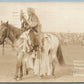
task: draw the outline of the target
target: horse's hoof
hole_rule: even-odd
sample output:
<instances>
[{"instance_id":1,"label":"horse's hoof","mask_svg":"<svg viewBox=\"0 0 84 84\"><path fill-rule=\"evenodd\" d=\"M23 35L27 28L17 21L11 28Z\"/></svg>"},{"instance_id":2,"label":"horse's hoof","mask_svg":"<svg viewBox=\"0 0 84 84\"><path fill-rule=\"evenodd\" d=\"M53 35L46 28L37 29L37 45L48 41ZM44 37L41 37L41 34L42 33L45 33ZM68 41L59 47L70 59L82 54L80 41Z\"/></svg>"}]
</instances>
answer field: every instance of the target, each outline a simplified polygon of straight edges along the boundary
<instances>
[{"instance_id":1,"label":"horse's hoof","mask_svg":"<svg viewBox=\"0 0 84 84\"><path fill-rule=\"evenodd\" d=\"M42 78L45 76L43 74L39 76Z\"/></svg>"},{"instance_id":2,"label":"horse's hoof","mask_svg":"<svg viewBox=\"0 0 84 84\"><path fill-rule=\"evenodd\" d=\"M22 80L22 77L15 76L14 79L17 81Z\"/></svg>"},{"instance_id":3,"label":"horse's hoof","mask_svg":"<svg viewBox=\"0 0 84 84\"><path fill-rule=\"evenodd\" d=\"M22 80L22 78L16 78L16 81Z\"/></svg>"},{"instance_id":4,"label":"horse's hoof","mask_svg":"<svg viewBox=\"0 0 84 84\"><path fill-rule=\"evenodd\" d=\"M16 81L19 81L20 79L21 78L16 78Z\"/></svg>"},{"instance_id":5,"label":"horse's hoof","mask_svg":"<svg viewBox=\"0 0 84 84\"><path fill-rule=\"evenodd\" d=\"M26 75L28 75L28 71L26 71Z\"/></svg>"},{"instance_id":6,"label":"horse's hoof","mask_svg":"<svg viewBox=\"0 0 84 84\"><path fill-rule=\"evenodd\" d=\"M15 75L14 78L15 80L19 77Z\"/></svg>"},{"instance_id":7,"label":"horse's hoof","mask_svg":"<svg viewBox=\"0 0 84 84\"><path fill-rule=\"evenodd\" d=\"M55 78L57 76L54 74L51 75Z\"/></svg>"},{"instance_id":8,"label":"horse's hoof","mask_svg":"<svg viewBox=\"0 0 84 84\"><path fill-rule=\"evenodd\" d=\"M55 76L54 72L53 74L52 72L52 76Z\"/></svg>"},{"instance_id":9,"label":"horse's hoof","mask_svg":"<svg viewBox=\"0 0 84 84\"><path fill-rule=\"evenodd\" d=\"M13 78L17 81L20 79L18 78Z\"/></svg>"}]
</instances>

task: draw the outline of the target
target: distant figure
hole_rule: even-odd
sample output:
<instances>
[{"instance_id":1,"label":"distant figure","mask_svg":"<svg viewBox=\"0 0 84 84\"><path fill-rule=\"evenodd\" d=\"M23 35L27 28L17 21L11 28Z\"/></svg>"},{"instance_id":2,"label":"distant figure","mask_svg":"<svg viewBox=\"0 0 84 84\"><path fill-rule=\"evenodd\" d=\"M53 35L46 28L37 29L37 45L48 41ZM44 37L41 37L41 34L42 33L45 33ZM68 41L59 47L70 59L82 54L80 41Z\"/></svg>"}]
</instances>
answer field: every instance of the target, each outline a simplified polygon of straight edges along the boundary
<instances>
[{"instance_id":1,"label":"distant figure","mask_svg":"<svg viewBox=\"0 0 84 84\"><path fill-rule=\"evenodd\" d=\"M32 45L34 48L35 49L37 50L37 46L39 49L40 41L40 37L41 29L41 25L39 20L36 14L35 15L35 10L32 8L28 8L27 11L29 17L27 22L29 26L30 29L32 30L30 34Z\"/></svg>"},{"instance_id":2,"label":"distant figure","mask_svg":"<svg viewBox=\"0 0 84 84\"><path fill-rule=\"evenodd\" d=\"M21 24L21 28L26 28L27 24L28 25L24 14L22 9L20 12L20 18Z\"/></svg>"}]
</instances>

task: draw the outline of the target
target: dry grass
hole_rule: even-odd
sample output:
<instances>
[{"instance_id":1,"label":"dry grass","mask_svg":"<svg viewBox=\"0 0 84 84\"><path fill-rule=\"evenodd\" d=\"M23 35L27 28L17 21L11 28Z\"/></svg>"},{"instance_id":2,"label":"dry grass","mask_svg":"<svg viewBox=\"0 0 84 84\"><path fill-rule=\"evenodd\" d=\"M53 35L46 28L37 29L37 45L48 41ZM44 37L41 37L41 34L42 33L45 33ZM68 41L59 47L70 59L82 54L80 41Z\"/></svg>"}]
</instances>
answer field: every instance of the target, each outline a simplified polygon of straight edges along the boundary
<instances>
[{"instance_id":1,"label":"dry grass","mask_svg":"<svg viewBox=\"0 0 84 84\"><path fill-rule=\"evenodd\" d=\"M62 50L66 65L65 66L61 66L58 64L57 63L56 70L56 75L55 77L51 76L53 77L48 77L40 78L39 76L35 76L30 73L28 76L24 76L23 79L23 80L17 82L38 82L36 81L43 82L51 82L49 81L56 82L74 82L78 81L76 82L84 81L84 77L78 78L74 78L73 75L73 60L78 60L76 59L80 60L84 60L84 46L76 46L70 45L68 46L62 46ZM2 52L2 48L0 45L0 82L16 82L14 79L15 72L16 66L15 68L16 62L16 56L17 58L16 53L10 46L5 46L5 53L3 57Z\"/></svg>"}]
</instances>

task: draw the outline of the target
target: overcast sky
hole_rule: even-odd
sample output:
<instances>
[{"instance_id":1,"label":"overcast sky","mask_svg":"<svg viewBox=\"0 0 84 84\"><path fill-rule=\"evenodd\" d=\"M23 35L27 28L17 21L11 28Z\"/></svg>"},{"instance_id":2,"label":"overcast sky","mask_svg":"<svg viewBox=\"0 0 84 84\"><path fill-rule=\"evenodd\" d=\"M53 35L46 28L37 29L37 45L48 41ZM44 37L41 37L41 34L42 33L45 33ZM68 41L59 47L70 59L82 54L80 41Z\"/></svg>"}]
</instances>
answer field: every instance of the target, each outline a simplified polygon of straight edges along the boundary
<instances>
[{"instance_id":1,"label":"overcast sky","mask_svg":"<svg viewBox=\"0 0 84 84\"><path fill-rule=\"evenodd\" d=\"M49 31L56 32L84 32L84 2L37 2L39 3L35 2L20 2L14 3L16 2L0 2L0 20L6 21L8 20L10 24L12 24L20 28L20 11L22 8L24 12L27 17L27 8L31 8L29 7L35 8L37 16L39 17L40 22L42 25L42 31L47 31L51 32Z\"/></svg>"}]
</instances>

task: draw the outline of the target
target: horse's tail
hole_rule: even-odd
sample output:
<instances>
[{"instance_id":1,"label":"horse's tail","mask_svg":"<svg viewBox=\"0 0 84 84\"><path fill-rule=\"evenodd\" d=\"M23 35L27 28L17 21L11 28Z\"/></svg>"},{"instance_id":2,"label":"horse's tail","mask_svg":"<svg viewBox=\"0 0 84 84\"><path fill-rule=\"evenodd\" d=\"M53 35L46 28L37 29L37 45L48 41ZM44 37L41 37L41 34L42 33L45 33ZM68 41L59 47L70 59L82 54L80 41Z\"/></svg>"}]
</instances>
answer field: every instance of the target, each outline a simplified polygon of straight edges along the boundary
<instances>
[{"instance_id":1,"label":"horse's tail","mask_svg":"<svg viewBox=\"0 0 84 84\"><path fill-rule=\"evenodd\" d=\"M60 65L64 65L65 64L62 52L60 43L57 50L57 58Z\"/></svg>"}]
</instances>

